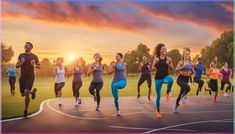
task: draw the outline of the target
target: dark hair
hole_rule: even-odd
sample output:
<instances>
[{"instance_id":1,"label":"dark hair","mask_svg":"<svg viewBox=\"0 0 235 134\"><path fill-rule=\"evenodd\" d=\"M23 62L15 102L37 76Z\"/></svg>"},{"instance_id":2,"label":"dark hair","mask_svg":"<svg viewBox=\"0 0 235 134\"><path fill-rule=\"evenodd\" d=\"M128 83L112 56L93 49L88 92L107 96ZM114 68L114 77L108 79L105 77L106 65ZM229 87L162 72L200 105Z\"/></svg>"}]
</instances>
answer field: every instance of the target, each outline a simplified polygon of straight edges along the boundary
<instances>
[{"instance_id":1,"label":"dark hair","mask_svg":"<svg viewBox=\"0 0 235 134\"><path fill-rule=\"evenodd\" d=\"M122 59L123 58L123 54L121 53L117 53L117 56L118 54L121 58Z\"/></svg>"},{"instance_id":2,"label":"dark hair","mask_svg":"<svg viewBox=\"0 0 235 134\"><path fill-rule=\"evenodd\" d=\"M165 46L165 44L161 43L159 43L154 49L154 55L158 57L160 57L160 51L163 46Z\"/></svg>"},{"instance_id":3,"label":"dark hair","mask_svg":"<svg viewBox=\"0 0 235 134\"><path fill-rule=\"evenodd\" d=\"M31 42L27 42L24 44L29 44L31 48L33 48L33 44Z\"/></svg>"},{"instance_id":4,"label":"dark hair","mask_svg":"<svg viewBox=\"0 0 235 134\"><path fill-rule=\"evenodd\" d=\"M200 62L201 58L200 57L196 60L200 63L198 64L201 64L201 60Z\"/></svg>"},{"instance_id":5,"label":"dark hair","mask_svg":"<svg viewBox=\"0 0 235 134\"><path fill-rule=\"evenodd\" d=\"M227 63L227 64L229 63L225 62L224 61L223 66Z\"/></svg>"}]
</instances>

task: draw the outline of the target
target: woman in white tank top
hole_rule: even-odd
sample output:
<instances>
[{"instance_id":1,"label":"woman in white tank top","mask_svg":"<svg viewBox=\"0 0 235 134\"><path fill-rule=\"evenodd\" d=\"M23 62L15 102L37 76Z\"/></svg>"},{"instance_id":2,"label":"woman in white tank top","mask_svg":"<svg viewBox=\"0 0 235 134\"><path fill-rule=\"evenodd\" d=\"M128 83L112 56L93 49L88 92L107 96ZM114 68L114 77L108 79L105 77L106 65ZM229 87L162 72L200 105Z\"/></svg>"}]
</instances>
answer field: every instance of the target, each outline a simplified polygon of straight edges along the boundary
<instances>
[{"instance_id":1,"label":"woman in white tank top","mask_svg":"<svg viewBox=\"0 0 235 134\"><path fill-rule=\"evenodd\" d=\"M59 57L61 58L57 58L56 63L56 67L54 71L55 79L55 83L54 87L55 95L58 99L58 105L61 106L62 106L61 93L62 95L62 88L64 87L65 83L65 70L63 66L63 58Z\"/></svg>"}]
</instances>

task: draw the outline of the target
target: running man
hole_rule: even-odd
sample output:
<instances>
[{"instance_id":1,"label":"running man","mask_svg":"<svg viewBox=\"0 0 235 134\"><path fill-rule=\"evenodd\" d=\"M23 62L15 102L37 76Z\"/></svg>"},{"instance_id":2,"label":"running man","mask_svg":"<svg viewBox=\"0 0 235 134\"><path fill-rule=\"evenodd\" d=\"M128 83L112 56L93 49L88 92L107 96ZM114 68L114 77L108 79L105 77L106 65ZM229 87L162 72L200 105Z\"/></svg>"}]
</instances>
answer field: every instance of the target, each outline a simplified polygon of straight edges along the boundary
<instances>
[{"instance_id":1,"label":"running man","mask_svg":"<svg viewBox=\"0 0 235 134\"><path fill-rule=\"evenodd\" d=\"M75 61L75 66L72 72L73 76L72 86L73 94L74 98L75 96L75 106L79 106L77 105L81 104L81 99L79 98L80 94L80 91L79 91L82 86L82 77L83 69L81 61L79 59Z\"/></svg>"},{"instance_id":2,"label":"running man","mask_svg":"<svg viewBox=\"0 0 235 134\"><path fill-rule=\"evenodd\" d=\"M27 118L28 114L28 108L30 101L30 96L29 98L30 93L32 95L32 99L35 99L36 95L36 93L37 89L35 88L32 90L33 85L35 77L34 70L34 68L40 69L40 63L37 56L31 52L33 48L33 44L29 42L26 42L24 47L25 51L25 53L23 53L18 56L18 60L16 66L16 68L20 68L21 70L21 75L19 79L19 83L21 95L24 97L25 97L25 103L24 118Z\"/></svg>"},{"instance_id":3,"label":"running man","mask_svg":"<svg viewBox=\"0 0 235 134\"><path fill-rule=\"evenodd\" d=\"M193 72L192 65L190 59L190 48L184 48L184 51L182 56L182 60L178 62L176 69L176 72L180 72L178 73L180 74L177 79L177 84L181 87L180 92L176 100L176 104L174 108L173 107L173 112L176 113L178 112L178 108L180 105L180 101L183 102L186 96L190 90L190 87L188 83L190 78L191 73Z\"/></svg>"},{"instance_id":4,"label":"running man","mask_svg":"<svg viewBox=\"0 0 235 134\"><path fill-rule=\"evenodd\" d=\"M126 78L126 63L122 62L123 56L121 53L117 53L116 56L116 62L111 63L111 71L108 73L110 74L114 73L114 77L113 77L111 86L112 94L114 98L114 101L117 112L116 115L119 116L120 116L120 112L118 98L118 91L119 89L123 89L125 88L127 83Z\"/></svg>"},{"instance_id":5,"label":"running man","mask_svg":"<svg viewBox=\"0 0 235 134\"><path fill-rule=\"evenodd\" d=\"M197 96L201 96L201 90L204 84L204 81L200 78L202 77L202 73L205 74L206 74L205 68L203 64L201 62L201 58L198 58L198 62L194 67L193 69L195 73L194 80L195 83L198 83L198 88L196 94Z\"/></svg>"},{"instance_id":6,"label":"running man","mask_svg":"<svg viewBox=\"0 0 235 134\"><path fill-rule=\"evenodd\" d=\"M154 53L155 59L154 57L152 68L156 70L155 79L155 89L157 97L156 102L157 113L156 114L157 118L159 118L161 117L160 108L160 100L161 96L162 84L167 83L167 89L166 98L168 102L169 100L169 93L171 90L173 84L173 80L172 76L168 74L169 69L174 69L173 65L172 60L171 58L166 56L167 50L165 45L161 43L155 47Z\"/></svg>"},{"instance_id":7,"label":"running man","mask_svg":"<svg viewBox=\"0 0 235 134\"><path fill-rule=\"evenodd\" d=\"M139 64L138 71L141 71L141 76L138 82L137 89L138 93L137 98L140 98L141 94L140 96L140 87L146 80L148 85L149 90L148 95L148 100L151 101L150 94L151 96L151 89L152 81L150 71L150 65L152 65L148 62L148 58L147 56L143 56L143 61Z\"/></svg>"},{"instance_id":8,"label":"running man","mask_svg":"<svg viewBox=\"0 0 235 134\"><path fill-rule=\"evenodd\" d=\"M11 95L14 96L15 94L15 88L16 76L17 70L14 64L12 63L10 63L10 65L7 71L7 73L9 77L8 81L9 80Z\"/></svg>"},{"instance_id":9,"label":"running man","mask_svg":"<svg viewBox=\"0 0 235 134\"><path fill-rule=\"evenodd\" d=\"M221 84L221 88L220 88L222 92L224 89L225 84L227 84L228 85L226 89L226 92L224 94L225 97L229 97L228 92L229 90L230 92L231 88L232 85L229 79L230 79L231 76L232 78L232 70L228 67L228 63L226 61L223 65L223 66L220 71L220 72L222 75Z\"/></svg>"},{"instance_id":10,"label":"running man","mask_svg":"<svg viewBox=\"0 0 235 134\"><path fill-rule=\"evenodd\" d=\"M54 88L55 94L55 95L58 100L57 99L58 106L62 106L62 89L65 85L65 70L63 66L64 59L62 57L58 57L60 58L57 58L56 62L56 66L54 70L55 80Z\"/></svg>"},{"instance_id":11,"label":"running man","mask_svg":"<svg viewBox=\"0 0 235 134\"><path fill-rule=\"evenodd\" d=\"M90 94L94 97L94 101L98 102L97 103L96 110L97 112L100 111L100 92L103 86L103 81L102 76L103 72L102 63L101 65L102 58L99 53L95 53L94 56L94 58L95 62L90 65L87 72L87 76L90 76L91 72L93 74L93 78L91 83L90 84L89 90Z\"/></svg>"},{"instance_id":12,"label":"running man","mask_svg":"<svg viewBox=\"0 0 235 134\"><path fill-rule=\"evenodd\" d=\"M210 68L207 75L210 76L210 80L208 84L208 88L205 88L205 91L214 91L215 93L214 99L213 100L215 104L217 102L218 88L218 80L220 75L220 71L217 67L217 63L216 61L212 61L211 65L210 63Z\"/></svg>"}]
</instances>

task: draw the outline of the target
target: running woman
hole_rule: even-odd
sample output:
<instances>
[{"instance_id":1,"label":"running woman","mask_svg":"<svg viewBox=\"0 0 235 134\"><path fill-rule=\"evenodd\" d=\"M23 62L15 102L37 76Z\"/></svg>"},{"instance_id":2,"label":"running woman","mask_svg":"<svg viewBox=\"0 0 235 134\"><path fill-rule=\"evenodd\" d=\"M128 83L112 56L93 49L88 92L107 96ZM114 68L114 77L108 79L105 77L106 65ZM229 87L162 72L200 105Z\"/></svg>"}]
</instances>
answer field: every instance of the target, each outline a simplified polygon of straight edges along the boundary
<instances>
[{"instance_id":1,"label":"running woman","mask_svg":"<svg viewBox=\"0 0 235 134\"><path fill-rule=\"evenodd\" d=\"M111 69L110 74L114 73L114 77L113 77L111 86L112 94L114 98L115 108L116 106L117 114L115 115L120 116L120 112L118 98L118 90L121 89L125 88L127 83L126 78L126 63L122 62L123 56L121 53L117 53L116 56L116 62L111 63Z\"/></svg>"},{"instance_id":2,"label":"running woman","mask_svg":"<svg viewBox=\"0 0 235 134\"><path fill-rule=\"evenodd\" d=\"M198 63L193 67L195 68L193 68L195 73L194 80L195 83L198 83L198 88L196 94L198 96L202 95L201 94L201 90L204 84L204 81L200 78L202 77L202 73L206 74L205 68L203 64L201 62L201 58L198 58Z\"/></svg>"},{"instance_id":3,"label":"running woman","mask_svg":"<svg viewBox=\"0 0 235 134\"><path fill-rule=\"evenodd\" d=\"M229 90L230 92L231 88L232 85L229 79L230 79L231 76L232 78L232 71L229 67L228 69L228 65L226 61L223 65L222 69L221 67L220 73L222 74L221 84L221 88L220 88L222 92L224 89L225 84L227 84L228 85L226 89L226 93L224 93L225 98L226 97L229 97L228 92Z\"/></svg>"},{"instance_id":4,"label":"running woman","mask_svg":"<svg viewBox=\"0 0 235 134\"><path fill-rule=\"evenodd\" d=\"M206 75L210 76L210 80L208 86L208 88L205 88L205 91L214 91L215 93L214 99L213 100L215 104L217 102L218 88L218 80L220 75L220 71L217 67L217 62L215 61L211 61L213 62L209 65L211 66L209 70L209 73Z\"/></svg>"},{"instance_id":5,"label":"running woman","mask_svg":"<svg viewBox=\"0 0 235 134\"><path fill-rule=\"evenodd\" d=\"M148 62L148 58L147 56L143 56L143 60L140 64L138 68L138 71L141 71L141 76L138 82L137 89L138 93L137 98L140 98L141 94L140 96L140 86L146 81L147 81L148 87L149 88L148 95L148 100L151 101L150 94L151 96L151 87L152 81L150 71L150 65L152 65Z\"/></svg>"},{"instance_id":6,"label":"running woman","mask_svg":"<svg viewBox=\"0 0 235 134\"><path fill-rule=\"evenodd\" d=\"M184 48L184 51L182 56L182 60L178 62L176 69L176 72L180 72L178 73L180 74L177 79L177 84L181 87L180 92L176 100L176 104L174 108L173 107L173 112L176 113L178 112L178 108L180 105L179 103L184 101L185 97L190 90L190 87L188 83L190 78L191 73L193 72L192 65L190 59L190 48Z\"/></svg>"},{"instance_id":7,"label":"running woman","mask_svg":"<svg viewBox=\"0 0 235 134\"><path fill-rule=\"evenodd\" d=\"M91 73L93 74L93 78L91 83L90 84L89 90L90 94L94 97L94 101L98 102L97 103L96 110L97 112L100 111L100 92L103 86L103 81L102 76L103 72L102 63L101 65L102 58L99 53L95 53L97 54L94 54L94 58L95 62L90 65L87 72L87 74L89 77Z\"/></svg>"},{"instance_id":8,"label":"running woman","mask_svg":"<svg viewBox=\"0 0 235 134\"><path fill-rule=\"evenodd\" d=\"M9 81L11 94L13 97L15 94L15 88L16 76L17 70L14 64L12 63L10 63L10 66L7 72L7 73L9 77Z\"/></svg>"},{"instance_id":9,"label":"running woman","mask_svg":"<svg viewBox=\"0 0 235 134\"><path fill-rule=\"evenodd\" d=\"M75 66L72 72L73 76L72 86L73 94L74 98L75 96L75 106L79 106L77 105L81 104L81 99L79 98L80 92L81 91L79 91L82 86L82 77L83 69L82 64L80 60L76 60L75 65Z\"/></svg>"},{"instance_id":10,"label":"running woman","mask_svg":"<svg viewBox=\"0 0 235 134\"><path fill-rule=\"evenodd\" d=\"M171 75L169 75L168 70L174 68L173 65L172 60L171 58L166 56L166 54L167 50L165 45L161 43L156 46L154 51L155 53L155 59L154 57L152 68L156 70L155 79L155 89L157 97L156 102L157 113L156 114L157 118L159 118L161 117L160 108L160 102L162 86L163 83L167 83L167 90L166 97L168 102L169 100L169 93L171 90L173 83L173 79Z\"/></svg>"},{"instance_id":11,"label":"running woman","mask_svg":"<svg viewBox=\"0 0 235 134\"><path fill-rule=\"evenodd\" d=\"M19 79L19 83L21 95L24 97L25 97L25 105L24 114L24 118L27 118L28 114L28 108L30 101L30 96L29 98L30 93L32 95L32 99L35 99L36 95L36 93L37 89L35 88L32 90L33 85L35 77L34 70L34 68L40 69L40 63L37 56L31 52L33 48L33 44L29 42L26 42L24 47L25 51L25 53L23 53L18 56L18 60L16 66L16 68L20 68L21 70L21 75Z\"/></svg>"},{"instance_id":12,"label":"running woman","mask_svg":"<svg viewBox=\"0 0 235 134\"><path fill-rule=\"evenodd\" d=\"M64 59L62 57L58 57L60 58L57 58L56 62L56 66L54 70L55 82L54 87L55 95L58 100L58 102L57 100L58 106L62 106L62 98L61 100L62 93L62 89L65 85L65 70L63 66Z\"/></svg>"}]
</instances>

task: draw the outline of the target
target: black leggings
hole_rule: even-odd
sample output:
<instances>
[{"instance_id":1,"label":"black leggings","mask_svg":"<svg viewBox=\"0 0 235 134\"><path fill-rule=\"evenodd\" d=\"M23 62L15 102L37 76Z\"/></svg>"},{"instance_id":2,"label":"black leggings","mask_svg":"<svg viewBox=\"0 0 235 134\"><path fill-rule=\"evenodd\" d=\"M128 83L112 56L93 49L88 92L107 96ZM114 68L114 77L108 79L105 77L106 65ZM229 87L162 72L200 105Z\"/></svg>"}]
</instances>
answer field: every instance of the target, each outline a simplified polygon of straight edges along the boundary
<instances>
[{"instance_id":1,"label":"black leggings","mask_svg":"<svg viewBox=\"0 0 235 134\"><path fill-rule=\"evenodd\" d=\"M16 77L14 76L10 76L9 79L9 81L11 93L14 91L15 91L15 89Z\"/></svg>"},{"instance_id":2,"label":"black leggings","mask_svg":"<svg viewBox=\"0 0 235 134\"><path fill-rule=\"evenodd\" d=\"M72 84L73 96L77 98L79 97L80 93L79 91L82 86L82 82L72 82Z\"/></svg>"},{"instance_id":3,"label":"black leggings","mask_svg":"<svg viewBox=\"0 0 235 134\"><path fill-rule=\"evenodd\" d=\"M188 95L186 94L190 91L190 87L188 83L189 81L189 77L184 76L180 75L177 80L177 84L181 87L180 92L178 96L176 101L176 105L179 106L179 102L182 97L186 95Z\"/></svg>"},{"instance_id":4,"label":"black leggings","mask_svg":"<svg viewBox=\"0 0 235 134\"><path fill-rule=\"evenodd\" d=\"M200 91L201 93L201 90L204 84L204 81L202 79L198 78L194 78L194 82L198 83L198 87L196 95L197 93L197 96Z\"/></svg>"},{"instance_id":5,"label":"black leggings","mask_svg":"<svg viewBox=\"0 0 235 134\"><path fill-rule=\"evenodd\" d=\"M149 88L151 88L152 80L151 79L151 75L149 74L142 74L138 82L138 87L139 87L146 81L147 81L148 87Z\"/></svg>"},{"instance_id":6,"label":"black leggings","mask_svg":"<svg viewBox=\"0 0 235 134\"><path fill-rule=\"evenodd\" d=\"M222 92L224 89L225 84L227 84L228 85L226 89L226 93L231 90L231 86L232 86L230 81L228 80L229 81L225 81L221 80L221 88L220 88Z\"/></svg>"},{"instance_id":7,"label":"black leggings","mask_svg":"<svg viewBox=\"0 0 235 134\"><path fill-rule=\"evenodd\" d=\"M92 95L96 95L97 99L97 106L99 106L100 102L100 90L101 90L103 86L103 82L95 83L97 82L91 82L89 89L90 94ZM96 88L96 92L95 90Z\"/></svg>"}]
</instances>

